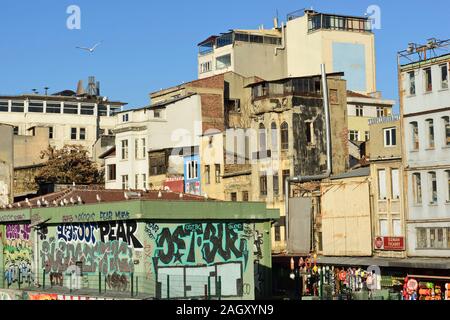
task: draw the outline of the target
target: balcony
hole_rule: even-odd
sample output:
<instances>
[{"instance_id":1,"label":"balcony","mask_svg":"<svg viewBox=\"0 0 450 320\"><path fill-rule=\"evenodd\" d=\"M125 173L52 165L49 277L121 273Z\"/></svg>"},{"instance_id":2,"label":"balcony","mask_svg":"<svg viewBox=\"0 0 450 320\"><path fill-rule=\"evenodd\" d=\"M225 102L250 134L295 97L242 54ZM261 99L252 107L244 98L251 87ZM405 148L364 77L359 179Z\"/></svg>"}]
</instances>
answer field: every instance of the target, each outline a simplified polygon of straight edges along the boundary
<instances>
[{"instance_id":1,"label":"balcony","mask_svg":"<svg viewBox=\"0 0 450 320\"><path fill-rule=\"evenodd\" d=\"M372 32L372 27L370 18L357 17L343 16L333 15L318 13L314 13L309 15L308 16L308 32L313 32L319 30L335 30L339 31L362 32Z\"/></svg>"}]
</instances>

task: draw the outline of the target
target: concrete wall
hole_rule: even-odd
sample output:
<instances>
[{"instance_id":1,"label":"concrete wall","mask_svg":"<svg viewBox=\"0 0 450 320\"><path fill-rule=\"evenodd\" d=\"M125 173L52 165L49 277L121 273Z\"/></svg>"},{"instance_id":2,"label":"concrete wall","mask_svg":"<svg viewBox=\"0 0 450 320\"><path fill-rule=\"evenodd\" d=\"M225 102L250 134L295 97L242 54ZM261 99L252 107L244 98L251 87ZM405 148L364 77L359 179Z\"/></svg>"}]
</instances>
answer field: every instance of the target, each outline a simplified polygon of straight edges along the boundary
<instances>
[{"instance_id":1,"label":"concrete wall","mask_svg":"<svg viewBox=\"0 0 450 320\"><path fill-rule=\"evenodd\" d=\"M33 129L35 134L31 136L27 135L18 135L14 136L14 164L15 168L20 167L34 165L43 163L47 160L41 158L41 152L45 150L49 147L50 143L49 136L49 127L37 127Z\"/></svg>"},{"instance_id":2,"label":"concrete wall","mask_svg":"<svg viewBox=\"0 0 450 320\"><path fill-rule=\"evenodd\" d=\"M323 245L323 255L328 256L372 256L371 213L369 194L369 183L367 177L358 177L331 181L322 183L321 188L321 207L322 223Z\"/></svg>"},{"instance_id":3,"label":"concrete wall","mask_svg":"<svg viewBox=\"0 0 450 320\"><path fill-rule=\"evenodd\" d=\"M396 121L388 121L370 125L370 140L367 144L366 149L367 156L373 160L389 158L400 158L402 154L401 155L402 142L401 138L400 121L398 120ZM396 128L396 146L385 146L385 134L384 129L388 129L391 128Z\"/></svg>"},{"instance_id":4,"label":"concrete wall","mask_svg":"<svg viewBox=\"0 0 450 320\"><path fill-rule=\"evenodd\" d=\"M13 130L12 126L0 124L0 135L1 139L0 150L0 206L8 204L12 202L13 196L13 178L14 156Z\"/></svg>"}]
</instances>

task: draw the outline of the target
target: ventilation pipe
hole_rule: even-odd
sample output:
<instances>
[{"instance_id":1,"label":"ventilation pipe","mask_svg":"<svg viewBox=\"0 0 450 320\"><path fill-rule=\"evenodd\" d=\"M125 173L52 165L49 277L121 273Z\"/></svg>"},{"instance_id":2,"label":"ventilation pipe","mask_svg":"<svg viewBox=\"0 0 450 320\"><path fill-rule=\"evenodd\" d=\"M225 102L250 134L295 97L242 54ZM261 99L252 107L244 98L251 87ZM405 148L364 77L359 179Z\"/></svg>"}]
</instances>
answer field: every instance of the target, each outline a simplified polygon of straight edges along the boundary
<instances>
[{"instance_id":1,"label":"ventilation pipe","mask_svg":"<svg viewBox=\"0 0 450 320\"><path fill-rule=\"evenodd\" d=\"M275 56L279 55L278 54L278 50L285 50L286 46L285 31L286 33L284 22L281 23L282 39L282 46L280 47L276 47L275 50Z\"/></svg>"},{"instance_id":2,"label":"ventilation pipe","mask_svg":"<svg viewBox=\"0 0 450 320\"><path fill-rule=\"evenodd\" d=\"M324 179L329 178L332 172L332 162L331 139L330 112L329 108L328 87L325 64L321 64L322 89L323 93L323 102L325 114L326 130L326 141L327 163L327 169L325 173L320 175L304 176L298 176L291 178L286 179L285 184L285 212L286 222L285 226L286 230L286 240L288 240L289 234L289 204L290 186L291 182L301 183L320 180Z\"/></svg>"}]
</instances>

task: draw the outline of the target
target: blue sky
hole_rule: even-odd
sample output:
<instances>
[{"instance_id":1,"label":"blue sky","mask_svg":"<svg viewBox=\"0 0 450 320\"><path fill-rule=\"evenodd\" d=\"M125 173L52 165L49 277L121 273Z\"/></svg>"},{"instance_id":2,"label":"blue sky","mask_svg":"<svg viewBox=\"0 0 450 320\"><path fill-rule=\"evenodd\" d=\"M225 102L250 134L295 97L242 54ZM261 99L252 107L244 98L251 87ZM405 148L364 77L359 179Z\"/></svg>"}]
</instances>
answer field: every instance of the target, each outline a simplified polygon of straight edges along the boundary
<instances>
[{"instance_id":1,"label":"blue sky","mask_svg":"<svg viewBox=\"0 0 450 320\"><path fill-rule=\"evenodd\" d=\"M369 5L378 5L381 9L381 30L376 30L377 78L378 90L383 91L383 97L397 99L396 51L406 47L408 42L424 43L428 38L449 39L450 24L448 0L435 0L425 3L421 0L334 0L306 1L278 0L274 1L246 0L210 1L206 0L176 1L131 0L127 1L87 0L13 0L6 0L0 6L0 36L1 40L0 59L0 94L18 94L28 92L35 88L43 93L43 87L48 86L52 92L75 88L79 78L86 82L88 76L93 75L101 82L102 94L114 99L128 102L131 108L149 104L149 93L159 89L195 79L197 75L197 43L211 34L216 34L232 28L255 28L262 23L266 27L272 27L272 20L277 10L281 21L285 21L287 13L303 8L313 6L317 11L354 15L363 15ZM66 29L67 7L74 4L81 8L81 30ZM91 46L99 41L105 41L93 55L74 48L78 46Z\"/></svg>"}]
</instances>

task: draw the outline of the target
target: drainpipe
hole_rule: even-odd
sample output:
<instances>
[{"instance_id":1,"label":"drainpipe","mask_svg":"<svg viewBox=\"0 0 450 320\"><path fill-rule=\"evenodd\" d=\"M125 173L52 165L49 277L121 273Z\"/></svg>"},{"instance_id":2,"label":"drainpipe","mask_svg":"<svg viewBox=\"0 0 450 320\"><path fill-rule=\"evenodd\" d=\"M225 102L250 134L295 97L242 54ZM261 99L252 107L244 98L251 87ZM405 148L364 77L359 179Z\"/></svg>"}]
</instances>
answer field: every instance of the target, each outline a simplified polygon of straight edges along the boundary
<instances>
[{"instance_id":1,"label":"drainpipe","mask_svg":"<svg viewBox=\"0 0 450 320\"><path fill-rule=\"evenodd\" d=\"M282 35L282 43L281 47L276 47L275 50L275 56L279 55L278 54L278 50L285 50L286 46L285 33L286 32L284 23L283 21L281 25Z\"/></svg>"},{"instance_id":2,"label":"drainpipe","mask_svg":"<svg viewBox=\"0 0 450 320\"><path fill-rule=\"evenodd\" d=\"M322 87L323 89L323 100L325 113L326 131L326 141L327 163L327 169L325 173L320 175L302 176L298 176L291 178L286 179L285 184L285 211L286 221L285 225L286 233L286 241L289 237L289 206L290 184L291 182L300 183L325 179L330 177L332 170L332 164L331 141L331 132L330 115L328 93L328 88L325 64L321 64Z\"/></svg>"}]
</instances>

